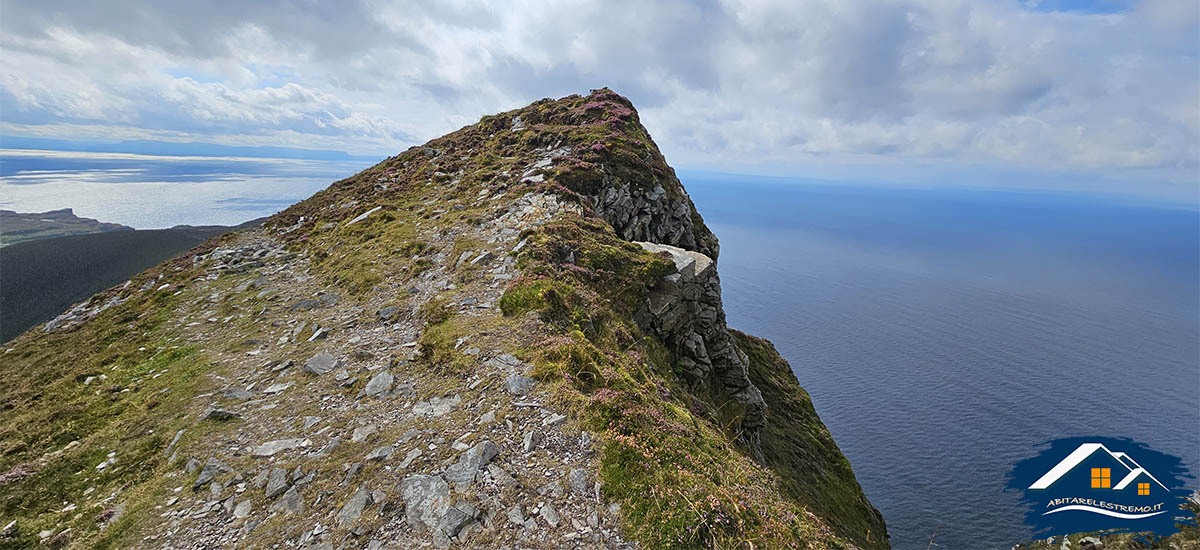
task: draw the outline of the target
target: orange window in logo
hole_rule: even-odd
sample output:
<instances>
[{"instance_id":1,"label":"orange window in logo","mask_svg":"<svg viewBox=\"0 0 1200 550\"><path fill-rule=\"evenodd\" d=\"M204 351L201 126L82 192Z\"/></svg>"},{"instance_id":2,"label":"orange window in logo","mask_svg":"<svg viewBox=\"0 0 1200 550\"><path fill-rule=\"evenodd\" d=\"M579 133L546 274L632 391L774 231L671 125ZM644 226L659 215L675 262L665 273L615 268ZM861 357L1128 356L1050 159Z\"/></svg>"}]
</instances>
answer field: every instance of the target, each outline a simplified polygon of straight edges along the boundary
<instances>
[{"instance_id":1,"label":"orange window in logo","mask_svg":"<svg viewBox=\"0 0 1200 550\"><path fill-rule=\"evenodd\" d=\"M1111 488L1111 472L1110 468L1091 468L1091 488Z\"/></svg>"},{"instance_id":2,"label":"orange window in logo","mask_svg":"<svg viewBox=\"0 0 1200 550\"><path fill-rule=\"evenodd\" d=\"M1150 483L1137 483L1137 495L1150 495Z\"/></svg>"}]
</instances>

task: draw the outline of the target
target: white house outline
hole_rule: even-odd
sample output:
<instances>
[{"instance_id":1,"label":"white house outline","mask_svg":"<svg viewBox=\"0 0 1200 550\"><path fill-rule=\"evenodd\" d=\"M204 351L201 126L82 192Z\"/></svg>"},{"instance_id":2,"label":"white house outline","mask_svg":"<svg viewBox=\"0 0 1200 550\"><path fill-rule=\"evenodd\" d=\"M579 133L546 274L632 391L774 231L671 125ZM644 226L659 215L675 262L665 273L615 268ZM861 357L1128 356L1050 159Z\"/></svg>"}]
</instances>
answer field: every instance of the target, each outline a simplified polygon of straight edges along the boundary
<instances>
[{"instance_id":1,"label":"white house outline","mask_svg":"<svg viewBox=\"0 0 1200 550\"><path fill-rule=\"evenodd\" d=\"M1169 491L1167 487L1125 453L1121 452L1114 453L1102 444L1096 443L1086 443L1082 444L1029 487L1029 489L1046 489L1089 457L1098 450L1103 450L1123 466L1130 470L1112 490L1121 490L1139 476L1143 474L1165 489Z\"/></svg>"}]
</instances>

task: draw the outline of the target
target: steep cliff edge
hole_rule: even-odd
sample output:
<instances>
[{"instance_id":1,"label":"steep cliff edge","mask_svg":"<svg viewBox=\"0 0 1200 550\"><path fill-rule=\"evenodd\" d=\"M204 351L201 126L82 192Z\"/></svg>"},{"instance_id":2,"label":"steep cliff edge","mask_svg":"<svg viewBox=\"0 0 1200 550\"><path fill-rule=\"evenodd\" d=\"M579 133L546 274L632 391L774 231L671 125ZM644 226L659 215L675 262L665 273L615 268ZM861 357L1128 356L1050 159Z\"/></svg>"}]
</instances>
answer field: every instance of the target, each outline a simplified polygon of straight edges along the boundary
<instances>
[{"instance_id":1,"label":"steep cliff edge","mask_svg":"<svg viewBox=\"0 0 1200 550\"><path fill-rule=\"evenodd\" d=\"M886 529L783 359L768 343L726 328L717 273L719 246L626 99L604 88L495 115L346 178L270 219L264 227L218 238L88 301L13 341L0 357L5 379L0 400L0 545L67 547L243 547L406 548L416 546L502 548L887 548Z\"/></svg>"}]
</instances>

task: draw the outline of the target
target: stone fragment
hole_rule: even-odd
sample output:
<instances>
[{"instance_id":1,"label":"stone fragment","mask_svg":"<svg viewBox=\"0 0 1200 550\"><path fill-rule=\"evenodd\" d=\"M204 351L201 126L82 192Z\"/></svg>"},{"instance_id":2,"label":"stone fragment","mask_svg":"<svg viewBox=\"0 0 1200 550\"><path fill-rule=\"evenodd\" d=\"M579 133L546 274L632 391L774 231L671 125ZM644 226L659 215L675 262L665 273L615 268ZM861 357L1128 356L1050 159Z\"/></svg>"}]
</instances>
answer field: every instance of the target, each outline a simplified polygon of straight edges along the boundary
<instances>
[{"instance_id":1,"label":"stone fragment","mask_svg":"<svg viewBox=\"0 0 1200 550\"><path fill-rule=\"evenodd\" d=\"M363 510L373 502L372 493L364 486L360 486L358 489L343 506L336 517L338 523L340 527L345 528L361 517Z\"/></svg>"},{"instance_id":2,"label":"stone fragment","mask_svg":"<svg viewBox=\"0 0 1200 550\"><path fill-rule=\"evenodd\" d=\"M351 441L357 443L365 441L378 430L378 426L374 424L363 426L354 429L351 437Z\"/></svg>"},{"instance_id":3,"label":"stone fragment","mask_svg":"<svg viewBox=\"0 0 1200 550\"><path fill-rule=\"evenodd\" d=\"M557 528L560 522L560 516L553 506L549 503L545 503L541 509L540 514L544 521L552 528Z\"/></svg>"},{"instance_id":4,"label":"stone fragment","mask_svg":"<svg viewBox=\"0 0 1200 550\"><path fill-rule=\"evenodd\" d=\"M308 439L294 438L265 442L252 450L252 455L258 457L269 457L280 452L296 448L306 447L311 445L312 441Z\"/></svg>"},{"instance_id":5,"label":"stone fragment","mask_svg":"<svg viewBox=\"0 0 1200 550\"><path fill-rule=\"evenodd\" d=\"M252 509L252 502L249 500L243 500L237 504L233 511L234 518L243 519L249 516Z\"/></svg>"},{"instance_id":6,"label":"stone fragment","mask_svg":"<svg viewBox=\"0 0 1200 550\"><path fill-rule=\"evenodd\" d=\"M266 485L266 498L272 499L279 495L283 494L289 487L288 482L288 474L286 470L282 468L276 467L270 470L269 476Z\"/></svg>"},{"instance_id":7,"label":"stone fragment","mask_svg":"<svg viewBox=\"0 0 1200 550\"><path fill-rule=\"evenodd\" d=\"M303 368L303 372L318 375L323 375L333 370L336 366L337 362L333 355L326 353L321 353L314 356L308 360Z\"/></svg>"},{"instance_id":8,"label":"stone fragment","mask_svg":"<svg viewBox=\"0 0 1200 550\"><path fill-rule=\"evenodd\" d=\"M290 515L303 513L305 508L302 495L299 492L297 488L293 486L285 492L281 498L271 507L271 512L282 512Z\"/></svg>"},{"instance_id":9,"label":"stone fragment","mask_svg":"<svg viewBox=\"0 0 1200 550\"><path fill-rule=\"evenodd\" d=\"M359 397L366 397L377 396L391 389L394 379L393 375L386 371L382 371L371 378L359 395Z\"/></svg>"},{"instance_id":10,"label":"stone fragment","mask_svg":"<svg viewBox=\"0 0 1200 550\"><path fill-rule=\"evenodd\" d=\"M523 449L526 453L531 452L540 444L543 436L540 431L533 429L528 429L525 433L523 440Z\"/></svg>"},{"instance_id":11,"label":"stone fragment","mask_svg":"<svg viewBox=\"0 0 1200 550\"><path fill-rule=\"evenodd\" d=\"M511 374L506 379L507 390L514 395L523 397L527 395L531 389L534 383L533 379L529 377L517 374Z\"/></svg>"},{"instance_id":12,"label":"stone fragment","mask_svg":"<svg viewBox=\"0 0 1200 550\"><path fill-rule=\"evenodd\" d=\"M499 449L489 440L484 440L469 449L462 454L456 463L447 468L444 477L448 482L468 482L473 480L478 470L486 465L499 453Z\"/></svg>"},{"instance_id":13,"label":"stone fragment","mask_svg":"<svg viewBox=\"0 0 1200 550\"><path fill-rule=\"evenodd\" d=\"M431 532L437 531L441 520L449 506L450 498L449 484L441 477L428 475L413 475L402 480L399 487L401 498L405 503L405 511L406 519L410 527L421 530Z\"/></svg>"},{"instance_id":14,"label":"stone fragment","mask_svg":"<svg viewBox=\"0 0 1200 550\"><path fill-rule=\"evenodd\" d=\"M363 460L368 462L372 461L380 461L389 459L394 454L394 447L390 445L373 449Z\"/></svg>"},{"instance_id":15,"label":"stone fragment","mask_svg":"<svg viewBox=\"0 0 1200 550\"><path fill-rule=\"evenodd\" d=\"M240 419L241 415L233 411L220 408L209 408L203 415L202 420L225 421L235 419Z\"/></svg>"},{"instance_id":16,"label":"stone fragment","mask_svg":"<svg viewBox=\"0 0 1200 550\"><path fill-rule=\"evenodd\" d=\"M233 472L233 469L217 458L213 457L208 459L193 485L193 490L197 490L204 485L212 481L219 475L225 473Z\"/></svg>"},{"instance_id":17,"label":"stone fragment","mask_svg":"<svg viewBox=\"0 0 1200 550\"><path fill-rule=\"evenodd\" d=\"M578 469L572 469L569 474L569 484L573 493L579 496L587 496L590 489L589 473L587 469L580 468Z\"/></svg>"}]
</instances>

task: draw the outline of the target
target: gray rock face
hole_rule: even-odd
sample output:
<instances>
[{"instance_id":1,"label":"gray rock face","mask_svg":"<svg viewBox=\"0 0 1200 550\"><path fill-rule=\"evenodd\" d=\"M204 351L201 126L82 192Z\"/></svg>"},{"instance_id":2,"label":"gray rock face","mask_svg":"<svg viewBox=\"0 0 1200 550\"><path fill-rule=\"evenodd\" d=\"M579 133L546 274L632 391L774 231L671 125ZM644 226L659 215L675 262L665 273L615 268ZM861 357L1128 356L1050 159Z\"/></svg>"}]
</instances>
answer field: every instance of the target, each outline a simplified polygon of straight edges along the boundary
<instances>
[{"instance_id":1,"label":"gray rock face","mask_svg":"<svg viewBox=\"0 0 1200 550\"><path fill-rule=\"evenodd\" d=\"M478 470L486 465L499 453L499 449L488 439L475 445L463 453L457 462L449 467L444 474L446 480L452 482L466 482L473 481Z\"/></svg>"},{"instance_id":2,"label":"gray rock face","mask_svg":"<svg viewBox=\"0 0 1200 550\"><path fill-rule=\"evenodd\" d=\"M506 379L506 384L509 392L517 396L526 396L532 388L534 381L532 378L517 374L511 374Z\"/></svg>"},{"instance_id":3,"label":"gray rock face","mask_svg":"<svg viewBox=\"0 0 1200 550\"><path fill-rule=\"evenodd\" d=\"M209 408L204 414L202 420L225 421L235 419L240 419L241 415L235 412L226 409L218 408Z\"/></svg>"},{"instance_id":4,"label":"gray rock face","mask_svg":"<svg viewBox=\"0 0 1200 550\"><path fill-rule=\"evenodd\" d=\"M196 490L215 479L219 475L225 473L233 472L234 470L219 459L210 457L201 470L193 486L193 490Z\"/></svg>"},{"instance_id":5,"label":"gray rock face","mask_svg":"<svg viewBox=\"0 0 1200 550\"><path fill-rule=\"evenodd\" d=\"M390 322L396 315L399 311L399 308L396 306L387 306L377 311L376 315L379 320L383 322Z\"/></svg>"},{"instance_id":6,"label":"gray rock face","mask_svg":"<svg viewBox=\"0 0 1200 550\"><path fill-rule=\"evenodd\" d=\"M351 441L356 443L365 441L368 438L378 430L378 426L373 424L356 428L352 431Z\"/></svg>"},{"instance_id":7,"label":"gray rock face","mask_svg":"<svg viewBox=\"0 0 1200 550\"><path fill-rule=\"evenodd\" d=\"M377 396L391 389L395 377L386 370L377 374L369 380L367 384L361 392L359 397L368 396L366 397Z\"/></svg>"},{"instance_id":8,"label":"gray rock face","mask_svg":"<svg viewBox=\"0 0 1200 550\"><path fill-rule=\"evenodd\" d=\"M293 486L285 492L283 496L271 507L271 511L276 512L281 512L290 515L303 513L304 507L303 497L295 486Z\"/></svg>"},{"instance_id":9,"label":"gray rock face","mask_svg":"<svg viewBox=\"0 0 1200 550\"><path fill-rule=\"evenodd\" d=\"M373 449L363 460L368 462L372 461L380 461L389 459L394 453L394 447L390 445Z\"/></svg>"},{"instance_id":10,"label":"gray rock face","mask_svg":"<svg viewBox=\"0 0 1200 550\"><path fill-rule=\"evenodd\" d=\"M345 528L361 517L363 510L373 502L371 491L364 486L360 486L338 513L336 518L340 527Z\"/></svg>"},{"instance_id":11,"label":"gray rock face","mask_svg":"<svg viewBox=\"0 0 1200 550\"><path fill-rule=\"evenodd\" d=\"M284 493L289 487L288 482L288 475L285 469L276 467L271 469L266 486L266 494L267 498L272 499L279 495Z\"/></svg>"},{"instance_id":12,"label":"gray rock face","mask_svg":"<svg viewBox=\"0 0 1200 550\"><path fill-rule=\"evenodd\" d=\"M306 447L312 444L311 440L298 438L276 440L263 443L251 451L252 455L259 457L268 457L280 452L296 448Z\"/></svg>"},{"instance_id":13,"label":"gray rock face","mask_svg":"<svg viewBox=\"0 0 1200 550\"><path fill-rule=\"evenodd\" d=\"M400 488L401 497L405 504L406 519L410 527L419 530L433 532L439 529L439 525L450 504L450 493L449 486L445 480L438 476L422 475L415 475L408 477L401 481Z\"/></svg>"},{"instance_id":14,"label":"gray rock face","mask_svg":"<svg viewBox=\"0 0 1200 550\"><path fill-rule=\"evenodd\" d=\"M586 469L572 469L569 474L569 482L572 492L580 496L587 496L590 488L589 474Z\"/></svg>"},{"instance_id":15,"label":"gray rock face","mask_svg":"<svg viewBox=\"0 0 1200 550\"><path fill-rule=\"evenodd\" d=\"M321 353L314 356L308 360L303 368L303 372L318 375L323 375L331 371L336 367L337 361L331 354L325 353Z\"/></svg>"},{"instance_id":16,"label":"gray rock face","mask_svg":"<svg viewBox=\"0 0 1200 550\"><path fill-rule=\"evenodd\" d=\"M698 385L714 377L729 395L746 407L742 427L743 438L757 457L761 458L758 430L763 426L766 406L760 391L750 380L748 375L749 361L745 354L736 348L727 327L721 297L720 283L715 263L703 254L663 244L636 242L649 252L670 256L677 271L660 279L650 294L646 308L636 315L637 321L657 334L674 353L682 375L690 384Z\"/></svg>"},{"instance_id":17,"label":"gray rock face","mask_svg":"<svg viewBox=\"0 0 1200 550\"><path fill-rule=\"evenodd\" d=\"M457 536L465 525L474 519L470 512L462 510L456 506L451 506L446 511L439 523L439 528L446 536L450 537Z\"/></svg>"},{"instance_id":18,"label":"gray rock face","mask_svg":"<svg viewBox=\"0 0 1200 550\"><path fill-rule=\"evenodd\" d=\"M588 195L589 205L616 230L617 234L626 240L664 243L684 249L697 251L711 258L717 258L719 247L716 237L705 227L694 222L695 210L690 198L679 181L672 175L651 186L643 183L622 182L611 176L605 175L603 185ZM663 183L674 192L668 192Z\"/></svg>"}]
</instances>

